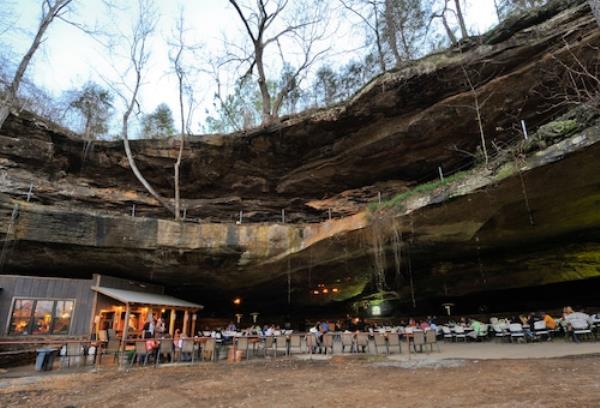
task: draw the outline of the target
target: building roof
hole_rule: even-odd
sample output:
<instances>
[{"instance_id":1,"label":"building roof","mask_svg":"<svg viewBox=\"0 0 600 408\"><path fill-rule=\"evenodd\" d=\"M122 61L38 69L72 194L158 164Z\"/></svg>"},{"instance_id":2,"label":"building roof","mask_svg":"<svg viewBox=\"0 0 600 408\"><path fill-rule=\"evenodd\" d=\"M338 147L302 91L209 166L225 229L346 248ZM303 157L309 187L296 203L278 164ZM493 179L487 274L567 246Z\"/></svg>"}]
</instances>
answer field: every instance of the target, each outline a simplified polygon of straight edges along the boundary
<instances>
[{"instance_id":1,"label":"building roof","mask_svg":"<svg viewBox=\"0 0 600 408\"><path fill-rule=\"evenodd\" d=\"M92 290L124 303L132 303L144 305L148 305L172 307L179 307L188 308L203 309L202 305L197 304L183 300L170 296L159 294L141 292L128 290L118 289L99 286L93 286Z\"/></svg>"}]
</instances>

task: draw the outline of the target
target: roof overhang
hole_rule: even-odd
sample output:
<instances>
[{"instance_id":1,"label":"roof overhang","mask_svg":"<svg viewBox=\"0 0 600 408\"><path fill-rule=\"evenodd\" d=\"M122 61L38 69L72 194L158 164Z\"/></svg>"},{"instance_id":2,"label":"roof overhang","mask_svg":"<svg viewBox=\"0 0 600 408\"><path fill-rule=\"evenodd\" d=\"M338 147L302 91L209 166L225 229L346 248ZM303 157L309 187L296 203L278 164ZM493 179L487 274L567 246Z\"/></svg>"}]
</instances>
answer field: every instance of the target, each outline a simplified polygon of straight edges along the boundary
<instances>
[{"instance_id":1,"label":"roof overhang","mask_svg":"<svg viewBox=\"0 0 600 408\"><path fill-rule=\"evenodd\" d=\"M135 304L153 306L159 306L180 308L193 309L204 309L202 305L190 302L170 296L166 295L142 292L98 286L95 286L90 289L107 296L123 303Z\"/></svg>"}]
</instances>

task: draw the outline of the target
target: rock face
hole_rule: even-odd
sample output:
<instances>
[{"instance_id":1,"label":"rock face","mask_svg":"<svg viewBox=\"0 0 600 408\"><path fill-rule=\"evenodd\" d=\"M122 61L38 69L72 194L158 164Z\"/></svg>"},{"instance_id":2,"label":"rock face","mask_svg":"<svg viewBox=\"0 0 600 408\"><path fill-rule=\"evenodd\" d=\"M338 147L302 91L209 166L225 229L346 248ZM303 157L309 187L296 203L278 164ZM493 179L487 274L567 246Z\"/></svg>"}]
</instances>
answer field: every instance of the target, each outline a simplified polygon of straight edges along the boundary
<instances>
[{"instance_id":1,"label":"rock face","mask_svg":"<svg viewBox=\"0 0 600 408\"><path fill-rule=\"evenodd\" d=\"M576 54L584 63L597 57L600 34L586 1L552 1L547 7L512 20L461 48L428 57L402 70L377 78L344 105L301 117L287 118L272 127L231 135L198 136L187 142L182 171L182 195L187 213L187 222L172 222L132 176L120 142L94 142L88 152L80 138L24 113L10 118L0 133L0 229L5 235L3 272L81 276L99 272L165 283L176 294L219 306L240 292L258 307L264 301L307 305L356 300L375 291L393 292L399 302L504 288L533 286L599 276L600 176L600 133L594 117L569 122L554 141L538 138L540 145L512 161L497 159L495 168L473 170L462 178L427 190L414 187L437 177L439 165L447 173L472 167L481 138L473 107L475 96L466 85L466 74L477 87L477 98L486 101L481 111L488 150L498 156L492 146L514 145L520 120L526 121L531 133L567 110L562 100L561 62ZM131 143L141 171L164 196L172 196L177 141L138 140ZM376 202L379 193L385 205L369 212L366 204ZM314 296L320 284L338 291ZM242 210L243 224L235 224ZM30 203L24 200L31 188ZM130 215L135 203L136 217Z\"/></svg>"}]
</instances>

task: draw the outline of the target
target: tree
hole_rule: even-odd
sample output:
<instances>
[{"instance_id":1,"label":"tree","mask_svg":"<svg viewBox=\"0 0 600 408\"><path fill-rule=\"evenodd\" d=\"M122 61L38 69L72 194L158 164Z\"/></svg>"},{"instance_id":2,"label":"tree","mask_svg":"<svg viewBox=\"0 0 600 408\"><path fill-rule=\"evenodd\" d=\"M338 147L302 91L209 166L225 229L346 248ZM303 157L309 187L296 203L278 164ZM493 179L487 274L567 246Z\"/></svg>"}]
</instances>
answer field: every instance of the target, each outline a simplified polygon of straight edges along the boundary
<instances>
[{"instance_id":1,"label":"tree","mask_svg":"<svg viewBox=\"0 0 600 408\"><path fill-rule=\"evenodd\" d=\"M108 122L113 111L113 96L110 92L94 82L88 81L81 89L73 90L68 93L69 107L77 111L81 117L83 126L83 135L86 140L94 140L100 135L105 134L108 130Z\"/></svg>"},{"instance_id":2,"label":"tree","mask_svg":"<svg viewBox=\"0 0 600 408\"><path fill-rule=\"evenodd\" d=\"M330 105L335 101L338 96L338 79L336 73L328 66L322 66L316 73L313 87L315 95L315 99L317 103L326 106Z\"/></svg>"},{"instance_id":3,"label":"tree","mask_svg":"<svg viewBox=\"0 0 600 408\"><path fill-rule=\"evenodd\" d=\"M588 0L589 3L593 13L599 26L600 26L600 0Z\"/></svg>"},{"instance_id":4,"label":"tree","mask_svg":"<svg viewBox=\"0 0 600 408\"><path fill-rule=\"evenodd\" d=\"M171 109L169 107L166 103L160 103L152 113L144 115L142 121L142 132L143 137L156 139L159 138L165 138L173 136L175 130L174 125L174 121Z\"/></svg>"},{"instance_id":5,"label":"tree","mask_svg":"<svg viewBox=\"0 0 600 408\"><path fill-rule=\"evenodd\" d=\"M206 130L209 132L215 132L222 133L245 130L254 126L260 122L262 113L261 105L262 98L254 82L248 76L238 79L233 92L224 97L220 95L218 90L214 97L215 101L213 102L216 112L216 116L208 115L206 122Z\"/></svg>"},{"instance_id":6,"label":"tree","mask_svg":"<svg viewBox=\"0 0 600 408\"><path fill-rule=\"evenodd\" d=\"M431 21L437 19L441 19L443 26L452 46L458 45L458 40L453 30L450 26L448 19L448 13L453 12L449 5L450 0L443 0L443 8L437 11L432 12L431 17Z\"/></svg>"},{"instance_id":7,"label":"tree","mask_svg":"<svg viewBox=\"0 0 600 408\"><path fill-rule=\"evenodd\" d=\"M338 0L346 10L359 17L369 32L374 36L378 62L381 72L386 72L386 68L385 55L382 36L382 29L383 25L381 21L381 15L382 5L381 0Z\"/></svg>"},{"instance_id":8,"label":"tree","mask_svg":"<svg viewBox=\"0 0 600 408\"><path fill-rule=\"evenodd\" d=\"M396 66L401 66L404 61L412 60L418 56L420 47L422 49L422 40L425 36L427 31L427 20L431 12L431 4L430 0L385 0L385 23L384 30L386 42L394 57Z\"/></svg>"},{"instance_id":9,"label":"tree","mask_svg":"<svg viewBox=\"0 0 600 408\"><path fill-rule=\"evenodd\" d=\"M60 18L68 11L71 0L44 0L42 3L42 16L32 43L26 53L22 58L20 62L13 78L2 98L0 102L0 130L11 111L17 102L18 92L26 71L34 55L44 40L44 36L48 28L55 18Z\"/></svg>"},{"instance_id":10,"label":"tree","mask_svg":"<svg viewBox=\"0 0 600 408\"><path fill-rule=\"evenodd\" d=\"M548 0L494 0L494 4L497 16L499 22L503 21L506 17L512 13L522 12L528 9L539 7L545 4Z\"/></svg>"},{"instance_id":11,"label":"tree","mask_svg":"<svg viewBox=\"0 0 600 408\"><path fill-rule=\"evenodd\" d=\"M288 0L257 0L255 7L244 6L239 0L228 0L233 6L243 25L246 33L251 43L251 51L242 55L228 57L229 61L243 62L248 66L244 76L250 76L256 69L257 75L257 81L262 100L262 125L268 125L276 119L285 99L293 89L297 87L302 74L309 69L318 58L324 54L327 50L315 51L316 42L323 38L325 31L318 29L318 25L323 21L324 1L320 0L313 1L310 8L292 10L280 31L275 28L279 20L283 20L282 16L289 3ZM273 93L269 88L266 64L266 49L277 44L285 67L285 57L280 43L285 39L291 40L300 48L302 56L295 70L288 75L288 79ZM274 31L270 37L268 33Z\"/></svg>"},{"instance_id":12,"label":"tree","mask_svg":"<svg viewBox=\"0 0 600 408\"><path fill-rule=\"evenodd\" d=\"M170 202L159 194L145 178L137 166L130 145L128 136L129 128L129 119L136 106L139 106L138 99L144 72L148 64L150 55L148 48L148 41L155 29L157 20L156 14L153 8L153 3L149 0L138 0L138 14L135 23L133 24L131 36L123 40L128 43L128 53L129 65L123 77L126 82L125 74L132 73L132 84L124 84L125 91L117 93L122 99L125 106L125 110L122 116L122 123L121 134L127 159L130 166L135 176L149 193L166 209L174 215L175 215L174 209Z\"/></svg>"}]
</instances>

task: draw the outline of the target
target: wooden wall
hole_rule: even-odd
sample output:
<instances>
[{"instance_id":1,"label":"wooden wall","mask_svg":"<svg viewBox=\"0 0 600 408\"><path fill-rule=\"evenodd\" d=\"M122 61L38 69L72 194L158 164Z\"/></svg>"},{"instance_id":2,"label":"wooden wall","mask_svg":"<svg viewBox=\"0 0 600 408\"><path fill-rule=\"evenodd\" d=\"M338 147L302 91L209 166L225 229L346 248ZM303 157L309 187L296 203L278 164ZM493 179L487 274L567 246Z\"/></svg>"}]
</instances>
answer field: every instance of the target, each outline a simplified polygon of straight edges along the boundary
<instances>
[{"instance_id":1,"label":"wooden wall","mask_svg":"<svg viewBox=\"0 0 600 408\"><path fill-rule=\"evenodd\" d=\"M10 275L0 275L0 319L0 336L7 336L13 297L40 298L75 299L74 311L71 322L69 335L75 336L82 335L89 335L93 309L96 293L90 289L96 283L96 279L85 280L79 279L54 278Z\"/></svg>"}]
</instances>

